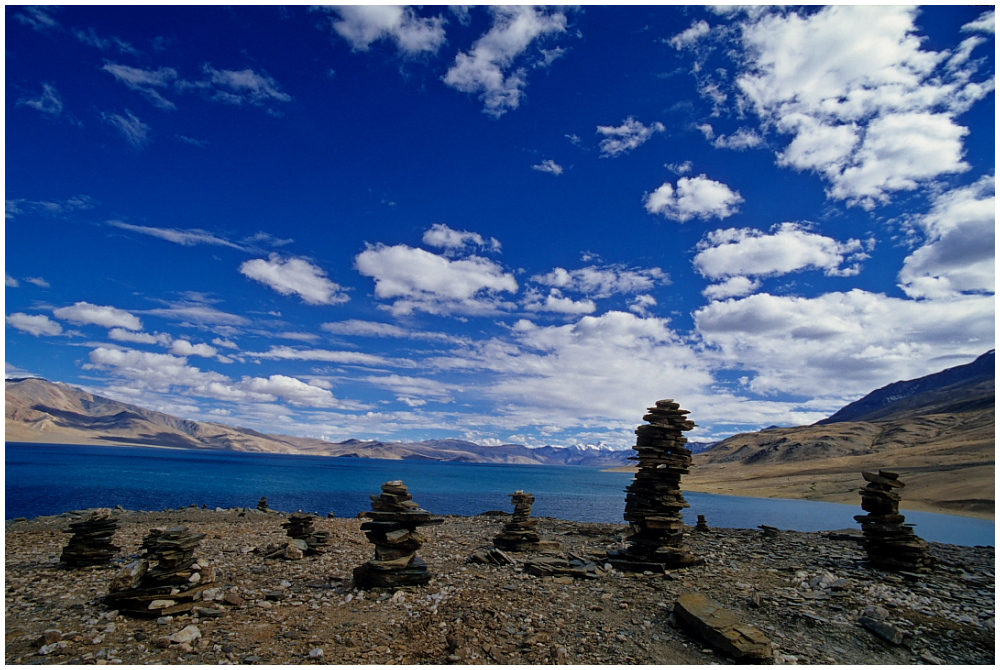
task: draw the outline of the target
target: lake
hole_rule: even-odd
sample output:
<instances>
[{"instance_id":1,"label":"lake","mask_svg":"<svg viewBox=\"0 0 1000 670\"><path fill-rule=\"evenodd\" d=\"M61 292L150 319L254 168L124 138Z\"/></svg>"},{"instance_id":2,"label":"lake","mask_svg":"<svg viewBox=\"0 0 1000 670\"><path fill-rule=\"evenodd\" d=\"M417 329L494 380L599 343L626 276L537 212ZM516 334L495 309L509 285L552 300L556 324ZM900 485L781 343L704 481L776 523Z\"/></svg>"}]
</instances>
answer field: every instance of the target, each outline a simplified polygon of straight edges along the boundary
<instances>
[{"instance_id":1,"label":"lake","mask_svg":"<svg viewBox=\"0 0 1000 670\"><path fill-rule=\"evenodd\" d=\"M77 509L120 506L132 510L159 510L197 504L211 508L255 507L261 496L267 496L270 508L282 511L306 511L351 518L370 508L369 495L378 494L383 482L400 479L408 486L417 504L438 515L473 515L492 510L512 511L509 495L518 489L533 493L536 499L531 514L585 522L624 523L625 488L632 481L632 474L608 472L588 467L451 463L342 458L146 448L5 443L5 519L57 514ZM684 492L691 506L683 515L692 526L698 514L704 514L710 526L751 529L763 524L789 530L812 531L860 528L853 516L863 513L859 506L792 500L753 498ZM969 546L995 546L995 524L991 521L957 516L904 511L906 522L915 524L917 534L927 540Z\"/></svg>"}]
</instances>

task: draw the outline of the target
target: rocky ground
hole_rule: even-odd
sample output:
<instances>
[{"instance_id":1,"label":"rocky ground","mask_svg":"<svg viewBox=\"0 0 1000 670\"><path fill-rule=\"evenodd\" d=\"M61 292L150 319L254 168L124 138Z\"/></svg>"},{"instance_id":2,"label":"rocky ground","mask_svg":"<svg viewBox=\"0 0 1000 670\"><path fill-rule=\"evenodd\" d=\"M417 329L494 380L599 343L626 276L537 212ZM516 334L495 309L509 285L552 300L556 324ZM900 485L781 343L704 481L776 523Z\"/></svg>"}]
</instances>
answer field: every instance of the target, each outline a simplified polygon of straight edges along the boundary
<instances>
[{"instance_id":1,"label":"rocky ground","mask_svg":"<svg viewBox=\"0 0 1000 670\"><path fill-rule=\"evenodd\" d=\"M114 543L123 547L113 566L69 569L58 563L68 535L62 532L79 514L7 522L5 541L5 663L19 664L98 663L151 664L448 664L668 664L732 662L670 616L676 597L694 589L721 603L741 620L762 630L774 642L776 664L995 664L994 548L930 544L939 566L933 573L916 580L867 568L856 532L806 533L783 531L773 538L756 529L689 530L688 547L706 563L666 574L625 574L610 570L596 580L532 576L523 569L524 554L513 554L518 564L502 567L467 563L468 557L499 533L508 516L446 517L443 524L421 530L428 540L419 551L436 577L426 586L363 593L352 588L352 570L372 556L358 519L319 519L317 529L331 531L332 547L327 554L295 560L266 559L255 548L286 541L281 515L246 510L185 509L159 512L116 512L120 522ZM129 618L107 608L101 601L118 569L130 560L151 527L179 525L207 534L196 555L216 571L214 599L196 613L144 619ZM543 538L603 566L607 550L622 546L625 525L579 523L543 518L539 526ZM864 617L878 622L888 641L858 623Z\"/></svg>"}]
</instances>

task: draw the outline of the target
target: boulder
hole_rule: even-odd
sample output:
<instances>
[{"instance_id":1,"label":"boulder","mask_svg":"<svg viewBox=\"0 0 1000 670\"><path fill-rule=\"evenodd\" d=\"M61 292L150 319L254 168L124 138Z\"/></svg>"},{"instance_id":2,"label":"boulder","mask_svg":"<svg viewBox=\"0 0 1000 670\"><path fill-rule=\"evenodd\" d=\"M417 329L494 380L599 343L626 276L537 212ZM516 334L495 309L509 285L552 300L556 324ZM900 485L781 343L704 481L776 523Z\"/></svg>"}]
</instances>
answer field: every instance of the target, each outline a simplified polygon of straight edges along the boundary
<instances>
[{"instance_id":1,"label":"boulder","mask_svg":"<svg viewBox=\"0 0 1000 670\"><path fill-rule=\"evenodd\" d=\"M706 596L697 592L689 592L681 595L676 600L673 611L676 616L706 641L721 652L738 660L755 661L763 661L771 659L773 655L773 645L762 631L739 620L734 614Z\"/></svg>"}]
</instances>

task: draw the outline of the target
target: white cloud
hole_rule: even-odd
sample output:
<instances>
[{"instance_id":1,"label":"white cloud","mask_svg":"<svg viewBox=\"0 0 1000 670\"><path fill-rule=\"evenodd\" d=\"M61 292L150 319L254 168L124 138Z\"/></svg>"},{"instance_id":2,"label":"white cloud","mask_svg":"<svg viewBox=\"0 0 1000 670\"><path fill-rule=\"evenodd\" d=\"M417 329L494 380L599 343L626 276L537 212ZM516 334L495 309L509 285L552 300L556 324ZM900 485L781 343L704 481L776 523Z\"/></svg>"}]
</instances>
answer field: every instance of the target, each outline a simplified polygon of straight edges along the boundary
<instances>
[{"instance_id":1,"label":"white cloud","mask_svg":"<svg viewBox=\"0 0 1000 670\"><path fill-rule=\"evenodd\" d=\"M597 126L597 133L606 137L598 143L602 157L614 157L633 150L640 146L647 141L656 133L666 131L665 126L659 122L646 126L630 116L619 126Z\"/></svg>"},{"instance_id":2,"label":"white cloud","mask_svg":"<svg viewBox=\"0 0 1000 670\"><path fill-rule=\"evenodd\" d=\"M111 329L117 327L134 331L142 331L142 324L139 318L124 310L109 306L100 306L81 301L76 303L72 306L59 308L53 310L54 315L59 318L80 325L97 325Z\"/></svg>"},{"instance_id":3,"label":"white cloud","mask_svg":"<svg viewBox=\"0 0 1000 670\"><path fill-rule=\"evenodd\" d=\"M532 168L537 171L548 173L558 176L564 172L564 168L553 160L549 159L545 159L541 163L533 165Z\"/></svg>"},{"instance_id":4,"label":"white cloud","mask_svg":"<svg viewBox=\"0 0 1000 670\"><path fill-rule=\"evenodd\" d=\"M39 277L26 277L24 280L29 283L42 288L50 288L50 283L43 278Z\"/></svg>"},{"instance_id":5,"label":"white cloud","mask_svg":"<svg viewBox=\"0 0 1000 670\"><path fill-rule=\"evenodd\" d=\"M395 314L409 314L415 311L423 311L434 314L490 314L511 306L500 299L500 293L518 291L518 286L513 274L504 271L501 266L488 259L472 256L454 260L404 245L388 246L379 244L356 255L355 264L360 274L374 278L376 298L395 300L390 309Z\"/></svg>"},{"instance_id":6,"label":"white cloud","mask_svg":"<svg viewBox=\"0 0 1000 670\"><path fill-rule=\"evenodd\" d=\"M643 294L637 296L629 303L628 310L640 316L645 317L649 316L649 309L658 304L656 300L652 295Z\"/></svg>"},{"instance_id":7,"label":"white cloud","mask_svg":"<svg viewBox=\"0 0 1000 670\"><path fill-rule=\"evenodd\" d=\"M340 322L332 322L324 323L320 326L325 331L340 335L350 335L368 337L387 337L400 338L407 337L411 332L396 325L379 322L356 320L352 319Z\"/></svg>"},{"instance_id":8,"label":"white cloud","mask_svg":"<svg viewBox=\"0 0 1000 670\"><path fill-rule=\"evenodd\" d=\"M995 10L987 10L974 21L962 26L961 30L967 32L983 32L991 34L995 34Z\"/></svg>"},{"instance_id":9,"label":"white cloud","mask_svg":"<svg viewBox=\"0 0 1000 670\"><path fill-rule=\"evenodd\" d=\"M37 337L43 335L56 336L62 334L62 328L60 324L52 320L45 315L31 315L21 312L17 312L6 316L6 324L16 329L28 333Z\"/></svg>"},{"instance_id":10,"label":"white cloud","mask_svg":"<svg viewBox=\"0 0 1000 670\"><path fill-rule=\"evenodd\" d=\"M259 73L250 69L238 70L218 70L207 64L202 68L207 78L207 82L195 84L195 88L203 88L205 84L213 90L212 99L223 103L237 105L249 104L253 106L262 107L272 101L289 102L293 98L282 91L278 82L265 73Z\"/></svg>"},{"instance_id":11,"label":"white cloud","mask_svg":"<svg viewBox=\"0 0 1000 670\"><path fill-rule=\"evenodd\" d=\"M176 105L164 97L158 89L169 88L178 78L177 71L172 68L160 68L154 71L113 63L106 63L102 69L109 73L129 88L142 94L153 104L162 109L175 109Z\"/></svg>"},{"instance_id":12,"label":"white cloud","mask_svg":"<svg viewBox=\"0 0 1000 670\"><path fill-rule=\"evenodd\" d=\"M248 320L241 316L221 311L204 302L194 300L170 303L168 307L145 310L143 313L165 318L186 323L193 323L201 325L226 326L236 326L248 324Z\"/></svg>"},{"instance_id":13,"label":"white cloud","mask_svg":"<svg viewBox=\"0 0 1000 670\"><path fill-rule=\"evenodd\" d=\"M279 397L293 405L311 407L330 408L339 406L338 402L330 391L315 385L306 383L298 379L284 375L276 374L266 378L260 377L245 377L235 385L235 389L252 395L257 402L270 402Z\"/></svg>"},{"instance_id":14,"label":"white cloud","mask_svg":"<svg viewBox=\"0 0 1000 670\"><path fill-rule=\"evenodd\" d=\"M110 330L108 334L109 338L118 341L130 342L142 344L159 344L163 346L170 346L172 339L170 335L165 333L151 334L145 332L128 330L124 328L116 327Z\"/></svg>"},{"instance_id":15,"label":"white cloud","mask_svg":"<svg viewBox=\"0 0 1000 670\"><path fill-rule=\"evenodd\" d=\"M140 148L149 141L149 135L150 127L144 123L129 110L125 110L126 117L116 113L102 112L100 116L102 120L118 130L125 138L127 142L136 148Z\"/></svg>"},{"instance_id":16,"label":"white cloud","mask_svg":"<svg viewBox=\"0 0 1000 670\"><path fill-rule=\"evenodd\" d=\"M422 238L423 243L429 246L445 249L448 253L459 251L471 247L483 248L495 252L499 252L501 247L500 242L494 238L487 240L477 233L466 231L457 231L442 223L435 223L424 234Z\"/></svg>"},{"instance_id":17,"label":"white cloud","mask_svg":"<svg viewBox=\"0 0 1000 670\"><path fill-rule=\"evenodd\" d=\"M195 229L187 229L161 228L136 225L117 220L111 220L106 223L114 227L159 238L168 241L185 246L191 246L199 244L204 244L228 247L245 251L247 248L203 230Z\"/></svg>"},{"instance_id":18,"label":"white cloud","mask_svg":"<svg viewBox=\"0 0 1000 670\"><path fill-rule=\"evenodd\" d=\"M13 277L5 273L5 287L15 288L19 286L19 282Z\"/></svg>"},{"instance_id":19,"label":"white cloud","mask_svg":"<svg viewBox=\"0 0 1000 670\"><path fill-rule=\"evenodd\" d=\"M739 151L760 146L764 143L763 137L755 131L747 128L740 128L736 132L729 136L721 135L714 139L713 144L716 148L725 148Z\"/></svg>"},{"instance_id":20,"label":"white cloud","mask_svg":"<svg viewBox=\"0 0 1000 670\"><path fill-rule=\"evenodd\" d=\"M490 30L476 41L469 52L460 52L443 79L446 84L464 93L478 93L485 106L484 113L497 117L519 106L526 82L526 70L523 66L513 70L515 61L537 40L547 35L561 33L566 30L567 18L561 10L542 10L528 6L516 6L508 7L492 6L493 24Z\"/></svg>"},{"instance_id":21,"label":"white cloud","mask_svg":"<svg viewBox=\"0 0 1000 670\"><path fill-rule=\"evenodd\" d=\"M679 163L673 163L664 165L666 168L675 174L680 175L689 173L693 168L693 163L690 161L686 161Z\"/></svg>"},{"instance_id":22,"label":"white cloud","mask_svg":"<svg viewBox=\"0 0 1000 670\"><path fill-rule=\"evenodd\" d=\"M586 299L578 301L563 296L559 289L552 288L544 297L536 290L530 289L526 292L523 302L524 308L531 312L552 312L566 314L586 314L593 313L596 309L596 305L592 300Z\"/></svg>"},{"instance_id":23,"label":"white cloud","mask_svg":"<svg viewBox=\"0 0 1000 670\"><path fill-rule=\"evenodd\" d=\"M944 193L938 196L930 212L918 220L925 237L924 244L907 257L899 274L900 286L912 298L943 298L966 292L995 293L995 178L990 175L969 186Z\"/></svg>"},{"instance_id":24,"label":"white cloud","mask_svg":"<svg viewBox=\"0 0 1000 670\"><path fill-rule=\"evenodd\" d=\"M218 347L237 350L240 348L236 343L231 340L220 338L214 338L211 343Z\"/></svg>"},{"instance_id":25,"label":"white cloud","mask_svg":"<svg viewBox=\"0 0 1000 670\"><path fill-rule=\"evenodd\" d=\"M967 131L957 123L957 116L994 89L993 78L975 81L977 63L967 57L978 42L963 43L957 54L924 50L914 24L918 9L898 6L837 6L824 8L807 16L787 11L766 12L752 17L741 26L745 56L737 83L746 105L755 110L766 126L792 136L791 144L778 155L782 165L817 172L831 183L830 196L869 208L888 200L894 192L911 190L938 176L969 169L962 159L962 141Z\"/></svg>"},{"instance_id":26,"label":"white cloud","mask_svg":"<svg viewBox=\"0 0 1000 670\"><path fill-rule=\"evenodd\" d=\"M302 258L282 258L272 253L268 259L256 259L244 262L239 269L242 274L266 285L283 295L298 295L306 304L319 305L332 305L345 302L350 299L339 285L329 280L323 270Z\"/></svg>"},{"instance_id":27,"label":"white cloud","mask_svg":"<svg viewBox=\"0 0 1000 670\"><path fill-rule=\"evenodd\" d=\"M894 380L916 378L947 367L937 361L977 356L995 346L994 300L993 296L971 296L945 300L914 300L895 298L856 289L846 292L832 292L813 298L756 294L742 299L712 302L694 313L697 332L728 366L735 364L753 373L750 389L761 394L782 393L799 394L814 398L859 396Z\"/></svg>"},{"instance_id":28,"label":"white cloud","mask_svg":"<svg viewBox=\"0 0 1000 670\"><path fill-rule=\"evenodd\" d=\"M439 16L420 18L411 7L374 5L321 8L325 11L337 13L339 20L331 18L331 27L336 33L349 42L354 50L366 51L373 42L383 39L393 40L401 52L409 56L415 56L424 52L435 53L445 43L444 18Z\"/></svg>"},{"instance_id":29,"label":"white cloud","mask_svg":"<svg viewBox=\"0 0 1000 670\"><path fill-rule=\"evenodd\" d=\"M846 276L858 273L857 263L867 257L860 241L852 239L842 243L831 238L811 232L799 224L783 223L772 227L770 235L754 229L721 229L707 233L697 246L698 251L693 261L695 267L702 276L715 280L740 276L770 277L810 269L822 270L827 276ZM854 266L846 268L842 267L845 262L855 262ZM734 283L729 288L736 288L742 284Z\"/></svg>"},{"instance_id":30,"label":"white cloud","mask_svg":"<svg viewBox=\"0 0 1000 670\"><path fill-rule=\"evenodd\" d=\"M732 191L727 185L710 179L704 174L693 178L683 177L678 180L676 188L669 183L665 183L653 192L644 196L644 204L647 211L682 223L695 218L725 218L735 213L739 204L743 202L742 196L737 192Z\"/></svg>"},{"instance_id":31,"label":"white cloud","mask_svg":"<svg viewBox=\"0 0 1000 670\"><path fill-rule=\"evenodd\" d=\"M530 280L546 286L581 293L592 298L606 298L616 294L631 294L647 291L659 284L669 283L669 277L659 268L650 268L642 269L628 268L622 265L611 265L607 266L590 266L570 271L559 267L543 275L532 276Z\"/></svg>"},{"instance_id":32,"label":"white cloud","mask_svg":"<svg viewBox=\"0 0 1000 670\"><path fill-rule=\"evenodd\" d=\"M193 344L187 340L179 339L173 341L169 352L178 356L188 356L213 357L217 355L217 350L213 347L204 343Z\"/></svg>"},{"instance_id":33,"label":"white cloud","mask_svg":"<svg viewBox=\"0 0 1000 670\"><path fill-rule=\"evenodd\" d=\"M47 83L42 83L43 89L40 95L37 99L25 98L18 99L17 104L27 106L45 114L56 116L60 115L64 107L62 100L54 86Z\"/></svg>"},{"instance_id":34,"label":"white cloud","mask_svg":"<svg viewBox=\"0 0 1000 670\"><path fill-rule=\"evenodd\" d=\"M699 21L693 22L691 26L685 30L671 38L668 43L676 49L681 50L692 46L698 42L699 40L710 32L710 26L704 19Z\"/></svg>"},{"instance_id":35,"label":"white cloud","mask_svg":"<svg viewBox=\"0 0 1000 670\"><path fill-rule=\"evenodd\" d=\"M351 351L342 351L319 349L297 349L286 346L272 346L267 352L245 352L246 356L253 358L283 360L295 360L324 362L375 367L381 367L390 364L389 360L381 356Z\"/></svg>"},{"instance_id":36,"label":"white cloud","mask_svg":"<svg viewBox=\"0 0 1000 670\"><path fill-rule=\"evenodd\" d=\"M187 364L186 358L167 354L144 352L138 350L98 347L90 352L90 363L84 365L84 369L94 369L109 370L143 389L162 391L168 391L173 386L200 389L208 388L210 384L225 385L230 381L226 376L213 372L205 372Z\"/></svg>"},{"instance_id":37,"label":"white cloud","mask_svg":"<svg viewBox=\"0 0 1000 670\"><path fill-rule=\"evenodd\" d=\"M729 298L745 296L758 290L762 284L760 280L752 280L745 276L733 276L719 283L708 286L702 292L705 297L711 300L721 300Z\"/></svg>"}]
</instances>

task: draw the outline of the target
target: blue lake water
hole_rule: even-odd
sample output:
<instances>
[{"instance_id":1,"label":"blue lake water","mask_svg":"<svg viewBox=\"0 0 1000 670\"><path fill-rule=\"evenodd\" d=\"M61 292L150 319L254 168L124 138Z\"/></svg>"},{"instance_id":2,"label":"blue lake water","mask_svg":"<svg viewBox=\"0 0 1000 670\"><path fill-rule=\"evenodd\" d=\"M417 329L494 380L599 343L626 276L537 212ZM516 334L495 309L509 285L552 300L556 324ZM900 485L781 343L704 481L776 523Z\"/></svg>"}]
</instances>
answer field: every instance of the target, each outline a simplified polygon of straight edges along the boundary
<instances>
[{"instance_id":1,"label":"blue lake water","mask_svg":"<svg viewBox=\"0 0 1000 670\"><path fill-rule=\"evenodd\" d=\"M534 493L533 515L588 522L623 523L625 488L632 481L632 474L607 472L588 467L479 464L381 460L143 448L6 443L5 448L5 518L34 517L93 507L122 507L133 510L158 510L196 504L211 508L254 507L261 496L266 496L271 508L283 511L301 510L349 518L370 508L368 495L379 493L382 482L399 479L405 483L418 504L436 514L473 515L490 510L512 511L509 495L518 489ZM860 527L853 517L864 512L857 505L740 497L684 492L691 506L684 515L692 525L698 514L704 514L712 527L752 528L765 524L788 530L817 531ZM979 545L995 546L995 526L992 521L948 515L904 511L907 523L914 523L918 534L926 540L970 546Z\"/></svg>"}]
</instances>

